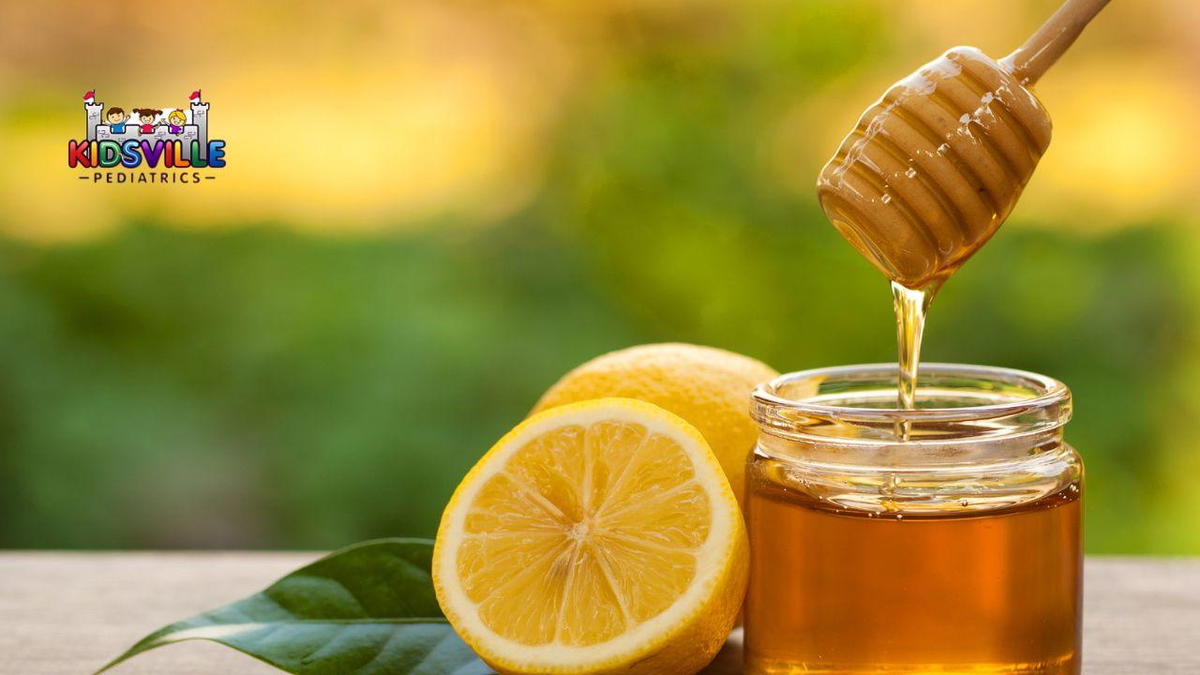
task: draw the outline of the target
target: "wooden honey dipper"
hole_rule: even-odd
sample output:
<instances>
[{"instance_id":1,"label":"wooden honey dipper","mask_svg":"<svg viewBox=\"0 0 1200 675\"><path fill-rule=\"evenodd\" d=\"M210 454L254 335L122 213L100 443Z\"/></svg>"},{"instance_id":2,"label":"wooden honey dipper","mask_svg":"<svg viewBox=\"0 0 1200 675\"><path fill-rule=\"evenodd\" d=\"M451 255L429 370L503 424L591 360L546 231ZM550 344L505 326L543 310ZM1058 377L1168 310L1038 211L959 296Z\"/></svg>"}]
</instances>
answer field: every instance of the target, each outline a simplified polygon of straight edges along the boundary
<instances>
[{"instance_id":1,"label":"wooden honey dipper","mask_svg":"<svg viewBox=\"0 0 1200 675\"><path fill-rule=\"evenodd\" d=\"M997 63L973 47L955 47L891 87L878 102L866 111L818 177L818 197L827 215L843 236L891 280L909 289L935 289L989 239L1008 216L1050 141L1052 120L1029 88L1056 62L1109 0L1069 0L1019 48Z\"/></svg>"}]
</instances>

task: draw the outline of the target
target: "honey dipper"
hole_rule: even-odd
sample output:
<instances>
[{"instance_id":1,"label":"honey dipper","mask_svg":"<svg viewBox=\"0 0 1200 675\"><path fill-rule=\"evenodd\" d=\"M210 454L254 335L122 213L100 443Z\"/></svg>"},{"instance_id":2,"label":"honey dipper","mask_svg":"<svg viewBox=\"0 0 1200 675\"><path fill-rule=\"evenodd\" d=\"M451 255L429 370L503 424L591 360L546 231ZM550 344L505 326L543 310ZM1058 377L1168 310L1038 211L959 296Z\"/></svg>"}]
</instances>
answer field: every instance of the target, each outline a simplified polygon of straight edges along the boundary
<instances>
[{"instance_id":1,"label":"honey dipper","mask_svg":"<svg viewBox=\"0 0 1200 675\"><path fill-rule=\"evenodd\" d=\"M843 236L891 280L911 289L936 288L991 237L1011 211L1050 141L1052 121L1030 88L1057 60L1109 0L1069 0L1017 50L998 62L972 47L954 47L891 87L878 102L866 111L819 176L818 195L824 211Z\"/></svg>"}]
</instances>

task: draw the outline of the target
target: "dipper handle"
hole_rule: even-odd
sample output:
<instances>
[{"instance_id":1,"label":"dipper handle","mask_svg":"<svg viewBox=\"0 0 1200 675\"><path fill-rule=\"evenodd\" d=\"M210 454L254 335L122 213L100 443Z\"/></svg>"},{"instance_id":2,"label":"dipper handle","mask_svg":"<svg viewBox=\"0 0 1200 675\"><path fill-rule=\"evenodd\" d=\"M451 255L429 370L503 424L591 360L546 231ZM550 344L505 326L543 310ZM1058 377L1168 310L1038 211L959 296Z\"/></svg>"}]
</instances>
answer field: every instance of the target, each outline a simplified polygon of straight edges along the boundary
<instances>
[{"instance_id":1,"label":"dipper handle","mask_svg":"<svg viewBox=\"0 0 1200 675\"><path fill-rule=\"evenodd\" d=\"M1000 61L1001 65L1009 69L1017 80L1027 87L1033 85L1061 56L1073 43L1092 19L1108 4L1110 0L1067 0L1024 44Z\"/></svg>"}]
</instances>

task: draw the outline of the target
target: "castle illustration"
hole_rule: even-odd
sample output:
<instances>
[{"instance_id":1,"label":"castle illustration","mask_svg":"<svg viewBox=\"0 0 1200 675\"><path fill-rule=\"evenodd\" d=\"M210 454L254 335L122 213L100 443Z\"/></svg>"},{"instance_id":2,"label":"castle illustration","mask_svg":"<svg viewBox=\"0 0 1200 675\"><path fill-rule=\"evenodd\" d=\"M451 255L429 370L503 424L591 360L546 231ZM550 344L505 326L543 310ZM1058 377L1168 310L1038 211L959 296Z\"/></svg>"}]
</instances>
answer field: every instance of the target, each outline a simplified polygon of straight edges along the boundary
<instances>
[{"instance_id":1,"label":"castle illustration","mask_svg":"<svg viewBox=\"0 0 1200 675\"><path fill-rule=\"evenodd\" d=\"M89 91L85 97L84 104L87 120L87 141L113 140L120 144L126 140L149 141L181 141L184 155L189 161L194 147L198 149L199 158L207 162L208 142L207 115L209 104L200 100L199 91L195 92L190 100L191 122L182 126L182 133L170 134L168 125L162 120L157 123L152 133L141 133L135 120L131 120L122 133L114 133L111 126L103 123L104 102L94 102L94 92ZM199 141L194 146L192 141Z\"/></svg>"}]
</instances>

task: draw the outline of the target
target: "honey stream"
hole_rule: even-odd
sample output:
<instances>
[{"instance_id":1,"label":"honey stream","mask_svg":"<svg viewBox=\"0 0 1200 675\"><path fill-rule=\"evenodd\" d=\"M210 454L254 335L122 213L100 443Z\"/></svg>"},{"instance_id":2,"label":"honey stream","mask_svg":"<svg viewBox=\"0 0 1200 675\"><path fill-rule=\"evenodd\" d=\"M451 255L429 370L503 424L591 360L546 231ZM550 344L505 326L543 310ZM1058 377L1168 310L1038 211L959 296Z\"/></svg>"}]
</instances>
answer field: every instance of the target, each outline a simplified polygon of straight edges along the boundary
<instances>
[{"instance_id":1,"label":"honey stream","mask_svg":"<svg viewBox=\"0 0 1200 675\"><path fill-rule=\"evenodd\" d=\"M899 367L898 384L898 406L903 409L913 409L915 405L920 354L927 312L940 284L932 284L921 289L910 289L894 281L891 283L897 328L898 358ZM910 428L910 422L906 420L898 425L897 436L907 440Z\"/></svg>"}]
</instances>

